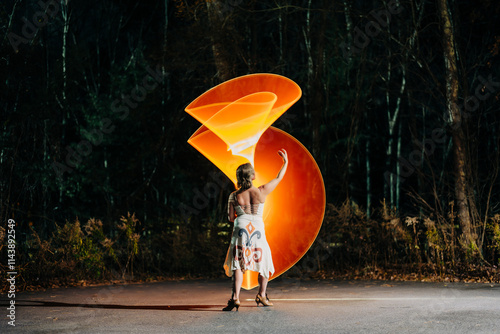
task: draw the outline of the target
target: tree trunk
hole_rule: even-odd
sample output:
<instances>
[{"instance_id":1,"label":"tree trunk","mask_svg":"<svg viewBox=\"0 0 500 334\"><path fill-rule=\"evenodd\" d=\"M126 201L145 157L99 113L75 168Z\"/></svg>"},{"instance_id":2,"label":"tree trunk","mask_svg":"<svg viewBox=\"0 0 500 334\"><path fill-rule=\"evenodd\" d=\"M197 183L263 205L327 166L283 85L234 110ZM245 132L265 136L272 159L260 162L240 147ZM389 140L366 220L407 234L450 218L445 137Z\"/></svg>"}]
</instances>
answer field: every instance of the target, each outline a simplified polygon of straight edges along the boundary
<instances>
[{"instance_id":1,"label":"tree trunk","mask_svg":"<svg viewBox=\"0 0 500 334\"><path fill-rule=\"evenodd\" d=\"M400 111L402 98L406 85L406 63L401 64L401 76L400 91L395 103L394 112L391 114L391 93L390 86L392 75L392 55L391 48L388 46L387 67L387 76L385 80L387 86L386 91L387 116L388 124L388 134L389 138L386 150L387 161L386 166L388 171L392 170L391 165L392 157L394 153L393 152L395 129ZM388 195L385 191L385 197L389 196L390 207L397 207L399 188L400 184L399 179L399 172L400 168L399 159L400 149L396 151L396 178L395 180L394 175L391 171L388 182L384 185L388 186ZM387 30L388 36L391 36L389 21L387 19ZM398 137L396 144L399 144L399 139Z\"/></svg>"},{"instance_id":2,"label":"tree trunk","mask_svg":"<svg viewBox=\"0 0 500 334\"><path fill-rule=\"evenodd\" d=\"M65 3L61 5L61 9L63 19L64 19L62 47L62 65L63 87L62 92L63 108L66 108L66 100L67 78L66 62L67 46L67 37L69 29L69 17L68 0L62 2ZM64 118L63 120L63 126L64 124Z\"/></svg>"},{"instance_id":3,"label":"tree trunk","mask_svg":"<svg viewBox=\"0 0 500 334\"><path fill-rule=\"evenodd\" d=\"M314 157L321 162L324 158L320 155L321 149L321 125L323 117L323 111L325 107L325 98L326 92L323 83L325 60L324 53L326 24L327 20L327 10L324 10L321 16L321 22L317 31L313 32L311 28L312 24L311 11L312 0L308 1L308 9L306 15L306 25L303 30L305 47L307 51L307 79L307 94L308 100L306 105L308 110L307 115L311 117L312 135L312 152ZM313 43L313 35L317 36ZM325 8L327 6L325 1Z\"/></svg>"},{"instance_id":4,"label":"tree trunk","mask_svg":"<svg viewBox=\"0 0 500 334\"><path fill-rule=\"evenodd\" d=\"M313 100L310 95L313 93L313 72L314 74L311 43L310 24L310 12L311 0L308 0L308 5L306 14L306 18L305 27L302 28L302 31L304 39L304 45L307 57L307 85L304 93L302 98L305 107L304 110L304 114L305 118L314 122L311 116L311 112L314 107L315 106L311 106L311 100ZM314 144L315 130L313 125L313 156L315 155Z\"/></svg>"},{"instance_id":5,"label":"tree trunk","mask_svg":"<svg viewBox=\"0 0 500 334\"><path fill-rule=\"evenodd\" d=\"M469 210L469 204L467 196L468 190L467 170L468 160L466 150L466 141L462 126L462 116L458 107L458 97L459 89L457 64L456 60L457 52L454 41L454 34L450 15L447 0L439 0L439 9L441 18L443 34L444 57L446 69L446 89L447 109L450 125L453 145L455 178L455 197L457 209L457 216L462 232L461 244L469 254L477 251L476 237L473 228Z\"/></svg>"},{"instance_id":6,"label":"tree trunk","mask_svg":"<svg viewBox=\"0 0 500 334\"><path fill-rule=\"evenodd\" d=\"M233 78L235 75L234 65L231 61L227 50L226 43L224 43L225 36L227 31L231 31L231 21L223 16L227 14L227 11L223 11L223 4L221 0L209 0L211 1L206 1L208 16L212 32L211 35L213 56L214 54L214 60L217 71L217 75L222 82Z\"/></svg>"},{"instance_id":7,"label":"tree trunk","mask_svg":"<svg viewBox=\"0 0 500 334\"><path fill-rule=\"evenodd\" d=\"M366 179L366 214L369 219L371 215L371 176L370 178L371 168L370 161L371 149L370 122L367 122L367 130L369 135L367 136L365 144L365 157ZM368 119L368 113L365 108L365 119L369 120Z\"/></svg>"}]
</instances>

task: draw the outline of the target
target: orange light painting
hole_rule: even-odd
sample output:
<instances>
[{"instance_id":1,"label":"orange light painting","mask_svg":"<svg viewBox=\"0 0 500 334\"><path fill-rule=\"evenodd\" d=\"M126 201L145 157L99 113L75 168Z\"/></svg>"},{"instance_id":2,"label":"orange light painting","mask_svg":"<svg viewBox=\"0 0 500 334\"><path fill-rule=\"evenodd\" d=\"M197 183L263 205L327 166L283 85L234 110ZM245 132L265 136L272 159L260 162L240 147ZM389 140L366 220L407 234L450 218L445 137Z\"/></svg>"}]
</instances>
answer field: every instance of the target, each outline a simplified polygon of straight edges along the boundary
<instances>
[{"instance_id":1,"label":"orange light painting","mask_svg":"<svg viewBox=\"0 0 500 334\"><path fill-rule=\"evenodd\" d=\"M276 74L260 73L239 77L225 82L205 92L186 107L185 111L203 124L191 137L188 142L213 163L236 185L236 169L239 165L249 162L253 165L256 173L254 185L259 186L275 178L282 165L282 158L276 153L283 148L288 151L289 165L284 178L275 190L267 197L263 215L266 237L271 249L275 271L270 280L274 279L288 270L302 258L313 243L320 229L325 212L326 196L322 175L314 159L307 149L296 139L287 133L271 125L299 99L302 93L300 87L290 79ZM246 270L242 288L249 290L258 286L258 272Z\"/></svg>"}]
</instances>

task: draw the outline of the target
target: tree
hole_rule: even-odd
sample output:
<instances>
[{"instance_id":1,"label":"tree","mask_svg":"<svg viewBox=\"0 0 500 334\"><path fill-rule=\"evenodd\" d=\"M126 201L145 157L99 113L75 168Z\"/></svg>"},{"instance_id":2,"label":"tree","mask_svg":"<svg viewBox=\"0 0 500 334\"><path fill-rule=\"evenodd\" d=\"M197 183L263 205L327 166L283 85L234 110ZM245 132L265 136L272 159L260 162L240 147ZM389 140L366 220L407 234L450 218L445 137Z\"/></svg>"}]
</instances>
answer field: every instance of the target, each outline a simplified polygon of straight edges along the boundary
<instances>
[{"instance_id":1,"label":"tree","mask_svg":"<svg viewBox=\"0 0 500 334\"><path fill-rule=\"evenodd\" d=\"M459 103L459 84L457 62L458 50L455 44L455 34L449 7L447 0L439 0L439 10L441 21L443 37L443 54L445 62L446 71L445 78L446 100L446 106L447 118L450 125L453 145L455 176L455 199L457 207L457 212L458 220L462 230L462 245L465 249L477 253L477 234L475 234L470 213L470 202L474 199L467 195L471 193L469 181L467 176L470 172L466 146L466 139L462 128L464 120L458 107Z\"/></svg>"},{"instance_id":2,"label":"tree","mask_svg":"<svg viewBox=\"0 0 500 334\"><path fill-rule=\"evenodd\" d=\"M226 5L223 0L207 0L206 3L209 21L211 29L211 36L214 61L217 71L217 75L221 81L221 82L226 81L236 76L235 67L235 60L231 56L230 49L235 46L231 44L236 42L229 37L233 29L233 25L230 12L228 16L227 10L224 10Z\"/></svg>"}]
</instances>

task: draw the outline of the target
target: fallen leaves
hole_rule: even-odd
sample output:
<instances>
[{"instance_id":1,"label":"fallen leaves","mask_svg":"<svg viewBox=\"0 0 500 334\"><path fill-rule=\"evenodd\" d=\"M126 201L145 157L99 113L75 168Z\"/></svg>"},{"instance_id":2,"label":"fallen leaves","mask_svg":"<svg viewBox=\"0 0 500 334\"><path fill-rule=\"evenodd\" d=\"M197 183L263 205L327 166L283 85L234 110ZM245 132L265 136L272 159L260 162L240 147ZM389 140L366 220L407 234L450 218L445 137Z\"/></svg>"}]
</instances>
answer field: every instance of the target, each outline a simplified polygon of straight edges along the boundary
<instances>
[{"instance_id":1,"label":"fallen leaves","mask_svg":"<svg viewBox=\"0 0 500 334\"><path fill-rule=\"evenodd\" d=\"M311 278L320 279L362 280L406 281L435 282L452 282L475 283L500 283L500 270L495 266L463 265L458 264L453 265L449 264L441 266L431 265L419 265L402 267L386 268L377 267L373 268L369 267L361 269L355 268L351 268L340 271L335 271L331 272L321 271L313 274Z\"/></svg>"}]
</instances>

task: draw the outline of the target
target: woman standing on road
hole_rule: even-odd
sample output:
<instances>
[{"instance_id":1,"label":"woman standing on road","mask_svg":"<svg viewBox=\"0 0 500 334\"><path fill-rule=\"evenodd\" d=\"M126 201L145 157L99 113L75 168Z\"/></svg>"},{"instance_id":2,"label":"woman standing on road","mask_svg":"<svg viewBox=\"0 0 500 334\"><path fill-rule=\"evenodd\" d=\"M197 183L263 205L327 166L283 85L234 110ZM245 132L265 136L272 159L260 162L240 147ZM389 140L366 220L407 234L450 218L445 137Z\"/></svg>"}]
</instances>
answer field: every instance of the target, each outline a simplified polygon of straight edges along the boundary
<instances>
[{"instance_id":1,"label":"woman standing on road","mask_svg":"<svg viewBox=\"0 0 500 334\"><path fill-rule=\"evenodd\" d=\"M231 311L234 307L237 311L240 305L239 296L243 280L243 275L246 270L258 271L259 291L255 300L257 305L269 306L273 305L267 297L266 291L269 278L275 272L270 248L266 240L264 224L262 217L264 209L264 203L267 196L273 191L283 178L286 172L288 164L287 152L283 149L277 152L283 158L283 165L276 178L258 188L253 185L255 178L255 171L250 163L240 165L237 169L236 173L238 189L229 195L228 204L228 218L234 225L231 242L224 265L226 275L230 277L234 275L233 280L232 296L223 311Z\"/></svg>"}]
</instances>

